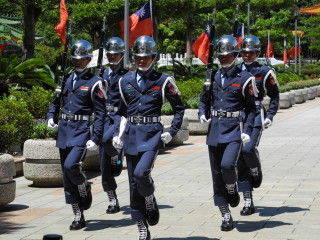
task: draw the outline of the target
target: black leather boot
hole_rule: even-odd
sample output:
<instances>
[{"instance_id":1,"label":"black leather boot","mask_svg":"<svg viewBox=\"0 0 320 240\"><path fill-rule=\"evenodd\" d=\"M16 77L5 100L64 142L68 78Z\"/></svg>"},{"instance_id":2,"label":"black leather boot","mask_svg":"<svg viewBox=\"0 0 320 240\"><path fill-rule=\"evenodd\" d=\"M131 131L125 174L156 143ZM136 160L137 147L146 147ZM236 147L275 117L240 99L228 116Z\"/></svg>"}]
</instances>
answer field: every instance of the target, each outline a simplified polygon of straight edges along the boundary
<instances>
[{"instance_id":1,"label":"black leather boot","mask_svg":"<svg viewBox=\"0 0 320 240\"><path fill-rule=\"evenodd\" d=\"M151 196L145 197L146 211L146 218L149 225L152 226L156 225L159 221L159 217L160 217L158 206L155 198L154 195L149 195Z\"/></svg>"},{"instance_id":2,"label":"black leather boot","mask_svg":"<svg viewBox=\"0 0 320 240\"><path fill-rule=\"evenodd\" d=\"M219 206L219 209L221 213L222 217L221 231L231 231L234 227L233 221L230 210L229 209L228 205L224 205L226 206Z\"/></svg>"},{"instance_id":3,"label":"black leather boot","mask_svg":"<svg viewBox=\"0 0 320 240\"><path fill-rule=\"evenodd\" d=\"M116 192L113 190L109 191L107 191L107 193L109 200L110 204L107 209L106 212L108 214L113 214L119 212L120 210L119 202L117 198Z\"/></svg>"},{"instance_id":4,"label":"black leather boot","mask_svg":"<svg viewBox=\"0 0 320 240\"><path fill-rule=\"evenodd\" d=\"M137 222L139 233L139 240L151 240L151 236L150 232L148 228L148 224L144 221L139 221Z\"/></svg>"},{"instance_id":5,"label":"black leather boot","mask_svg":"<svg viewBox=\"0 0 320 240\"><path fill-rule=\"evenodd\" d=\"M252 186L255 188L259 188L261 186L262 180L263 176L262 178L262 173L261 168L255 167L257 168L251 168L250 170L252 178Z\"/></svg>"},{"instance_id":6,"label":"black leather boot","mask_svg":"<svg viewBox=\"0 0 320 240\"><path fill-rule=\"evenodd\" d=\"M112 176L116 177L120 175L122 171L123 167L123 162L121 158L119 158L119 155L118 155L111 157L111 172Z\"/></svg>"},{"instance_id":7,"label":"black leather boot","mask_svg":"<svg viewBox=\"0 0 320 240\"><path fill-rule=\"evenodd\" d=\"M244 194L244 206L242 210L240 211L240 215L245 216L251 215L255 213L255 209L252 199L252 192L250 191L246 191L242 194Z\"/></svg>"},{"instance_id":8,"label":"black leather boot","mask_svg":"<svg viewBox=\"0 0 320 240\"><path fill-rule=\"evenodd\" d=\"M84 228L86 226L85 221L84 214L83 216L83 211L80 209L79 204L72 204L72 207L74 215L74 219L69 228L71 230L78 230Z\"/></svg>"},{"instance_id":9,"label":"black leather boot","mask_svg":"<svg viewBox=\"0 0 320 240\"><path fill-rule=\"evenodd\" d=\"M91 207L92 201L91 184L89 183L84 183L80 185L78 185L78 188L80 196L80 203L81 207L83 210L87 210Z\"/></svg>"}]
</instances>

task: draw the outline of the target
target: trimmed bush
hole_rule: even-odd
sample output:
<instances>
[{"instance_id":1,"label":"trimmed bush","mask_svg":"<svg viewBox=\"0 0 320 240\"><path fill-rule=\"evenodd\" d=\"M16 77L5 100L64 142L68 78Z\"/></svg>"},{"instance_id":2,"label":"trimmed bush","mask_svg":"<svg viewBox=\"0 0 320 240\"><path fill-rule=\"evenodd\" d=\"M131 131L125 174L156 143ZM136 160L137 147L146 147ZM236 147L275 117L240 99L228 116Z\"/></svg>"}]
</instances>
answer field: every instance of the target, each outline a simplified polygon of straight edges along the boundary
<instances>
[{"instance_id":1,"label":"trimmed bush","mask_svg":"<svg viewBox=\"0 0 320 240\"><path fill-rule=\"evenodd\" d=\"M47 124L41 123L42 124L38 124L34 125L32 130L31 137L33 139L41 139L52 138L56 138L57 134L57 131L49 129L47 126Z\"/></svg>"},{"instance_id":2,"label":"trimmed bush","mask_svg":"<svg viewBox=\"0 0 320 240\"><path fill-rule=\"evenodd\" d=\"M16 143L23 143L28 137L30 133L32 124L32 116L27 109L27 104L22 100L18 100L13 97L7 97L0 101L0 137L1 135L0 142L0 152L4 152L12 145Z\"/></svg>"},{"instance_id":3,"label":"trimmed bush","mask_svg":"<svg viewBox=\"0 0 320 240\"><path fill-rule=\"evenodd\" d=\"M282 92L286 92L292 90L298 89L320 85L320 79L314 79L310 80L306 80L294 82L291 82L285 85L280 87L279 90L282 94Z\"/></svg>"},{"instance_id":4,"label":"trimmed bush","mask_svg":"<svg viewBox=\"0 0 320 240\"><path fill-rule=\"evenodd\" d=\"M35 119L45 119L47 111L52 99L54 92L49 90L45 90L44 88L40 87L34 87L30 90L27 90L19 88L11 88L10 90L11 96L12 96L19 100L23 100L27 105L28 110L32 115Z\"/></svg>"}]
</instances>

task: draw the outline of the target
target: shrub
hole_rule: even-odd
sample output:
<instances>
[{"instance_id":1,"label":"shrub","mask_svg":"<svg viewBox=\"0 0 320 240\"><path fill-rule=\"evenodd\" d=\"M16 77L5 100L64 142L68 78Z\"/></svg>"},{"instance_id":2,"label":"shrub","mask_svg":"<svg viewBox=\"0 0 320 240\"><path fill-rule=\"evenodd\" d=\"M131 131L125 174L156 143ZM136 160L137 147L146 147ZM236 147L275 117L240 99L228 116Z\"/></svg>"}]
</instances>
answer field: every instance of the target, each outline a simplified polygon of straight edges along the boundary
<instances>
[{"instance_id":1,"label":"shrub","mask_svg":"<svg viewBox=\"0 0 320 240\"><path fill-rule=\"evenodd\" d=\"M177 85L181 93L181 97L184 104L187 105L188 105L187 101L190 99L199 97L201 93L203 90L203 86L204 80L201 78L194 78L181 82L177 81Z\"/></svg>"},{"instance_id":2,"label":"shrub","mask_svg":"<svg viewBox=\"0 0 320 240\"><path fill-rule=\"evenodd\" d=\"M165 102L162 107L161 112L162 115L169 115L173 114L173 110L169 102Z\"/></svg>"},{"instance_id":3,"label":"shrub","mask_svg":"<svg viewBox=\"0 0 320 240\"><path fill-rule=\"evenodd\" d=\"M278 73L277 75L277 79L280 85L281 86L286 84L290 82L293 82L298 81L303 79L304 78L296 74L292 73Z\"/></svg>"},{"instance_id":4,"label":"shrub","mask_svg":"<svg viewBox=\"0 0 320 240\"><path fill-rule=\"evenodd\" d=\"M48 110L48 108L51 102L54 92L49 90L45 90L44 88L40 87L34 87L30 90L18 88L11 88L10 91L11 95L13 96L17 99L26 102L28 111L30 112L35 119L42 119L46 118L46 114Z\"/></svg>"},{"instance_id":5,"label":"shrub","mask_svg":"<svg viewBox=\"0 0 320 240\"><path fill-rule=\"evenodd\" d=\"M32 116L27 109L27 104L23 100L19 100L15 98L11 97L7 97L0 101L0 151L2 152L8 149L12 144L17 143L23 143L29 136L32 124Z\"/></svg>"},{"instance_id":6,"label":"shrub","mask_svg":"<svg viewBox=\"0 0 320 240\"><path fill-rule=\"evenodd\" d=\"M47 124L41 123L39 124L34 125L32 129L31 138L36 139L56 138L57 134L57 131L49 129L47 126Z\"/></svg>"},{"instance_id":7,"label":"shrub","mask_svg":"<svg viewBox=\"0 0 320 240\"><path fill-rule=\"evenodd\" d=\"M304 88L306 87L310 87L318 85L320 85L320 80L318 79L312 79L310 80L306 80L294 82L291 82L285 85L280 87L279 91L282 92L286 92L291 90Z\"/></svg>"}]
</instances>

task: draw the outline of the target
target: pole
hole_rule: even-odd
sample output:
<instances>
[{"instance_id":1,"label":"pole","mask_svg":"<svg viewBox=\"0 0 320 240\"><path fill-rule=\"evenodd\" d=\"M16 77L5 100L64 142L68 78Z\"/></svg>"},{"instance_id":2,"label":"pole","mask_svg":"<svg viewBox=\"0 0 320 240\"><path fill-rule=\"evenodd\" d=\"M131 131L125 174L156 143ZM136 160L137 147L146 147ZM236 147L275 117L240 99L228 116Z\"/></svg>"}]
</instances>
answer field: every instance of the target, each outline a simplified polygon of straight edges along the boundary
<instances>
[{"instance_id":1,"label":"pole","mask_svg":"<svg viewBox=\"0 0 320 240\"><path fill-rule=\"evenodd\" d=\"M298 6L296 6L295 9L295 14L294 12L295 18L295 66L294 70L296 74L298 72L297 67L297 54L298 56L297 49L298 51L297 47L298 41L297 33L298 17Z\"/></svg>"},{"instance_id":2,"label":"pole","mask_svg":"<svg viewBox=\"0 0 320 240\"><path fill-rule=\"evenodd\" d=\"M300 49L299 60L299 75L301 75L301 46L300 37L299 37L298 41L299 51Z\"/></svg>"},{"instance_id":3,"label":"pole","mask_svg":"<svg viewBox=\"0 0 320 240\"><path fill-rule=\"evenodd\" d=\"M124 67L128 69L130 67L129 54L129 19L129 0L125 0L125 5L124 10L125 14L124 15L124 41L125 45L124 62Z\"/></svg>"},{"instance_id":4,"label":"pole","mask_svg":"<svg viewBox=\"0 0 320 240\"><path fill-rule=\"evenodd\" d=\"M249 36L250 32L250 0L248 0L247 9L247 19L248 17L247 21L248 19L247 24L247 33Z\"/></svg>"}]
</instances>

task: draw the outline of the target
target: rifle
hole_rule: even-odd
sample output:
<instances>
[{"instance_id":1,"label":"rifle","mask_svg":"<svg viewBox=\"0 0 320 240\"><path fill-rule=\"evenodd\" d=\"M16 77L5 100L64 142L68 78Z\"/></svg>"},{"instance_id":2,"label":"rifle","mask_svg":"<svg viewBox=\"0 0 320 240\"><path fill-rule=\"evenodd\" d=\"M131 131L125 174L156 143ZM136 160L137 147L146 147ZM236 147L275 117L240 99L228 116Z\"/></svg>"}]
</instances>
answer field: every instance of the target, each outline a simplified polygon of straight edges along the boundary
<instances>
[{"instance_id":1,"label":"rifle","mask_svg":"<svg viewBox=\"0 0 320 240\"><path fill-rule=\"evenodd\" d=\"M212 96L211 90L212 88L212 75L214 71L213 70L213 59L215 44L216 33L215 24L216 24L215 19L216 8L214 8L213 13L213 20L210 26L209 41L210 39L209 50L208 63L206 67L206 80L204 84L205 99L206 101L205 117L208 119L211 118L211 114Z\"/></svg>"},{"instance_id":2,"label":"rifle","mask_svg":"<svg viewBox=\"0 0 320 240\"><path fill-rule=\"evenodd\" d=\"M100 76L102 71L103 54L104 50L104 45L106 30L106 17L103 18L103 23L101 32L100 41L99 51L97 65L95 72L95 75Z\"/></svg>"},{"instance_id":3,"label":"rifle","mask_svg":"<svg viewBox=\"0 0 320 240\"><path fill-rule=\"evenodd\" d=\"M239 6L237 3L236 8L236 17L233 30L233 36L237 38L238 36L239 20Z\"/></svg>"},{"instance_id":4,"label":"rifle","mask_svg":"<svg viewBox=\"0 0 320 240\"><path fill-rule=\"evenodd\" d=\"M61 67L58 78L58 85L55 90L55 98L58 103L59 108L58 106L59 111L58 112L55 116L54 121L56 123L58 123L58 119L60 114L63 103L62 102L62 92L65 86L66 80L66 71L67 59L68 51L69 39L70 39L69 35L71 35L72 26L72 22L70 21L68 21L68 27L67 34L66 43L64 47L64 51L61 56Z\"/></svg>"}]
</instances>

